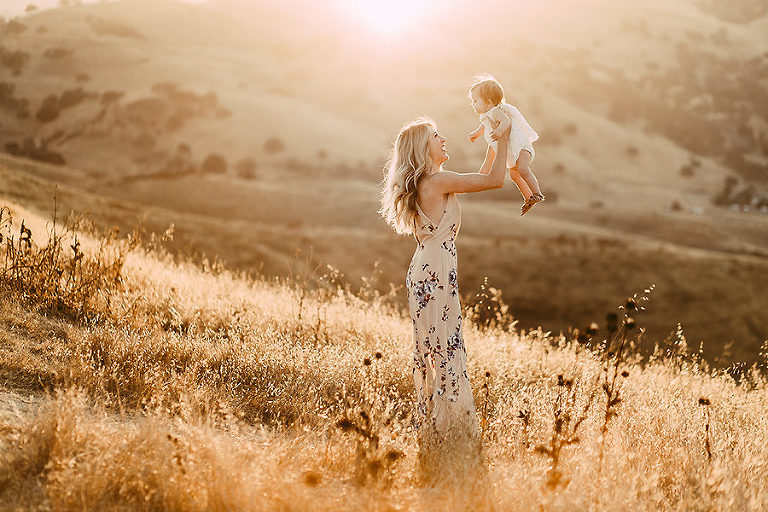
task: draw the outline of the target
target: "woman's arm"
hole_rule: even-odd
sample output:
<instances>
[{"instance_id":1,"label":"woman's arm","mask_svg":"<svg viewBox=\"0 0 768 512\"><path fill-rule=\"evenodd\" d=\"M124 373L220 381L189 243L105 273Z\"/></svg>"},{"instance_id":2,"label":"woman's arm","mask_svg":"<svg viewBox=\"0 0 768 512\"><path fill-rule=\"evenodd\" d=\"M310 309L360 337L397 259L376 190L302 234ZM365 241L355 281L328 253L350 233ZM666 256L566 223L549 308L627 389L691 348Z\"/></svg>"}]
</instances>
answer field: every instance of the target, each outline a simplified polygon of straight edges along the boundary
<instances>
[{"instance_id":1,"label":"woman's arm","mask_svg":"<svg viewBox=\"0 0 768 512\"><path fill-rule=\"evenodd\" d=\"M508 127L500 136L496 155L492 149L486 153L486 158L479 172L473 173L458 173L447 171L438 172L432 176L431 185L435 191L443 194L476 192L503 187L506 166L508 139L510 131ZM488 166L491 158L490 171L486 174L481 172Z\"/></svg>"}]
</instances>

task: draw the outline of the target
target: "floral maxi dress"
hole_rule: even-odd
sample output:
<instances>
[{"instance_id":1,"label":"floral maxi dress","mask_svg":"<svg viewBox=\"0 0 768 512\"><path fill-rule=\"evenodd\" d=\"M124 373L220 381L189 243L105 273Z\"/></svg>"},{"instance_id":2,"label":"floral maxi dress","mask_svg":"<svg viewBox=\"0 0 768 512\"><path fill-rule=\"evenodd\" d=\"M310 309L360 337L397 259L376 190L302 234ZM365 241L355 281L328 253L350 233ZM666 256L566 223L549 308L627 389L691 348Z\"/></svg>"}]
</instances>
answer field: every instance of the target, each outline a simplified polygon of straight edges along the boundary
<instances>
[{"instance_id":1,"label":"floral maxi dress","mask_svg":"<svg viewBox=\"0 0 768 512\"><path fill-rule=\"evenodd\" d=\"M460 225L460 206L455 194L449 194L442 217L435 223L418 207L415 231L417 246L409 266L406 282L410 315L412 319L414 344L412 368L417 401L414 423L419 432L419 440L422 447L425 441L441 440L467 433L472 440L478 438L478 423L466 363L466 354L462 333L462 316L460 307L457 278L457 255L455 241Z\"/></svg>"}]
</instances>

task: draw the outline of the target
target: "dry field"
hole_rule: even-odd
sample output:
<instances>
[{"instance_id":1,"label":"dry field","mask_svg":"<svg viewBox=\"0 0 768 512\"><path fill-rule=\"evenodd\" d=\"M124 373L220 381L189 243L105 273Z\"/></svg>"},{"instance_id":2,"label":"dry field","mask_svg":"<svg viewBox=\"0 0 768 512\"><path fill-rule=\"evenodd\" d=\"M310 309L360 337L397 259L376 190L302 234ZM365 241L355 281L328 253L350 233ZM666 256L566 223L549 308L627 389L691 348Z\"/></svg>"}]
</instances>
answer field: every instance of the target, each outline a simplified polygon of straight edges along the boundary
<instances>
[{"instance_id":1,"label":"dry field","mask_svg":"<svg viewBox=\"0 0 768 512\"><path fill-rule=\"evenodd\" d=\"M16 0L0 8L0 510L529 511L768 511L768 323L768 116L768 9L761 0L670 0L551 0L539 2L439 2L424 24L388 38L337 6L343 1L143 0L44 3L14 19L3 18L4 9L24 10ZM540 135L534 169L549 200L521 219L514 187L463 197L458 269L470 379L483 433L480 468L449 458L436 468L420 466L412 421L411 330L402 283L415 242L394 235L376 214L380 173L397 128L416 115L431 115L448 138L449 170L476 170L486 148L465 139L478 122L465 97L473 73L494 73Z\"/></svg>"},{"instance_id":2,"label":"dry field","mask_svg":"<svg viewBox=\"0 0 768 512\"><path fill-rule=\"evenodd\" d=\"M345 290L330 272L319 277L300 271L288 279L249 278L209 263L198 265L168 256L162 249L168 238L145 240L65 231L60 219L54 238L51 223L15 205L12 226L3 210L3 286L0 307L0 502L5 510L541 510L764 510L768 505L765 361L743 372L740 383L702 361L681 336L650 359L637 355L636 344L654 344L640 335L645 317L654 311L654 291L616 309L618 330L605 348L609 327L603 326L580 341L539 331L485 328L487 316L465 321L469 371L483 428L483 471L447 463L436 474L419 470L411 424L410 321L392 307L392 298L369 288ZM31 244L19 224L32 231Z\"/></svg>"}]
</instances>

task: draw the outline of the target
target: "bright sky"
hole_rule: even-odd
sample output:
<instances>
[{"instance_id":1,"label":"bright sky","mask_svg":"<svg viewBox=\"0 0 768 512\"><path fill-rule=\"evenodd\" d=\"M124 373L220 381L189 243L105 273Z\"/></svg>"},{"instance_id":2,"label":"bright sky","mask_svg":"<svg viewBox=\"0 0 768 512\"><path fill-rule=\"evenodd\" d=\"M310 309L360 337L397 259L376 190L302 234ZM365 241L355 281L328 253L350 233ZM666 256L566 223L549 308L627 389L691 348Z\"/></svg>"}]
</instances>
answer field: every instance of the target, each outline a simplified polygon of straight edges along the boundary
<instances>
[{"instance_id":1,"label":"bright sky","mask_svg":"<svg viewBox=\"0 0 768 512\"><path fill-rule=\"evenodd\" d=\"M28 5L34 5L39 10L47 9L58 6L60 4L60 0L0 0L0 16L12 17L24 14ZM97 3L102 0L81 0L81 3L85 4L90 3ZM194 3L201 3L209 0L179 0ZM111 1L115 0L107 0Z\"/></svg>"},{"instance_id":2,"label":"bright sky","mask_svg":"<svg viewBox=\"0 0 768 512\"><path fill-rule=\"evenodd\" d=\"M357 19L360 23L367 26L381 36L387 37L396 35L429 17L431 11L441 8L445 1L429 0L337 0L343 10L350 16Z\"/></svg>"},{"instance_id":3,"label":"bright sky","mask_svg":"<svg viewBox=\"0 0 768 512\"><path fill-rule=\"evenodd\" d=\"M389 38L397 35L411 28L428 18L434 12L443 8L450 0L331 0L331 4L335 3L343 14L353 22L383 38ZM28 5L32 4L41 10L59 6L60 0L0 0L0 15L10 17L24 14ZM244 3L258 3L262 1L270 2L274 0L244 0ZM203 3L210 0L179 0L194 3ZM95 3L100 0L82 0L82 3Z\"/></svg>"}]
</instances>

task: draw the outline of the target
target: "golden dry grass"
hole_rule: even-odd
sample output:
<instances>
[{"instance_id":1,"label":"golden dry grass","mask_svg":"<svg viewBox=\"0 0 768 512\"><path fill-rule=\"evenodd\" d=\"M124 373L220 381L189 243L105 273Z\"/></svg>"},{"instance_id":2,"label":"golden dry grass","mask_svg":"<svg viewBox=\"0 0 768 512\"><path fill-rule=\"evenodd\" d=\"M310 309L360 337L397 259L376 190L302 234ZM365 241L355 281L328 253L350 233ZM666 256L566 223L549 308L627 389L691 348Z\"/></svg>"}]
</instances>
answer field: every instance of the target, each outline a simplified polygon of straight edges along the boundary
<instances>
[{"instance_id":1,"label":"golden dry grass","mask_svg":"<svg viewBox=\"0 0 768 512\"><path fill-rule=\"evenodd\" d=\"M599 381L604 366L598 354L571 340L538 331L483 331L465 324L469 371L479 414L484 414L484 472L445 465L435 479L418 471L416 437L410 423L412 400L410 320L388 306L389 297L369 296L366 300L332 286L332 279L261 280L248 278L212 265L198 266L138 247L124 253L123 284L110 291L112 316L88 322L41 316L5 292L0 302L0 375L7 391L0 393L10 405L0 417L0 503L4 509L59 510L715 510L762 510L768 506L768 441L766 381L755 366L739 383L685 353L679 339L678 353L648 361L632 355L620 368L629 374L619 378L620 401L602 439L606 402ZM563 478L555 485L548 470L553 462L539 447L561 438L554 416L576 418L588 399L591 405L571 444L563 444L556 464ZM11 389L40 396L40 405L14 411ZM711 459L707 456L707 410ZM574 391L572 404L564 397Z\"/></svg>"}]
</instances>

